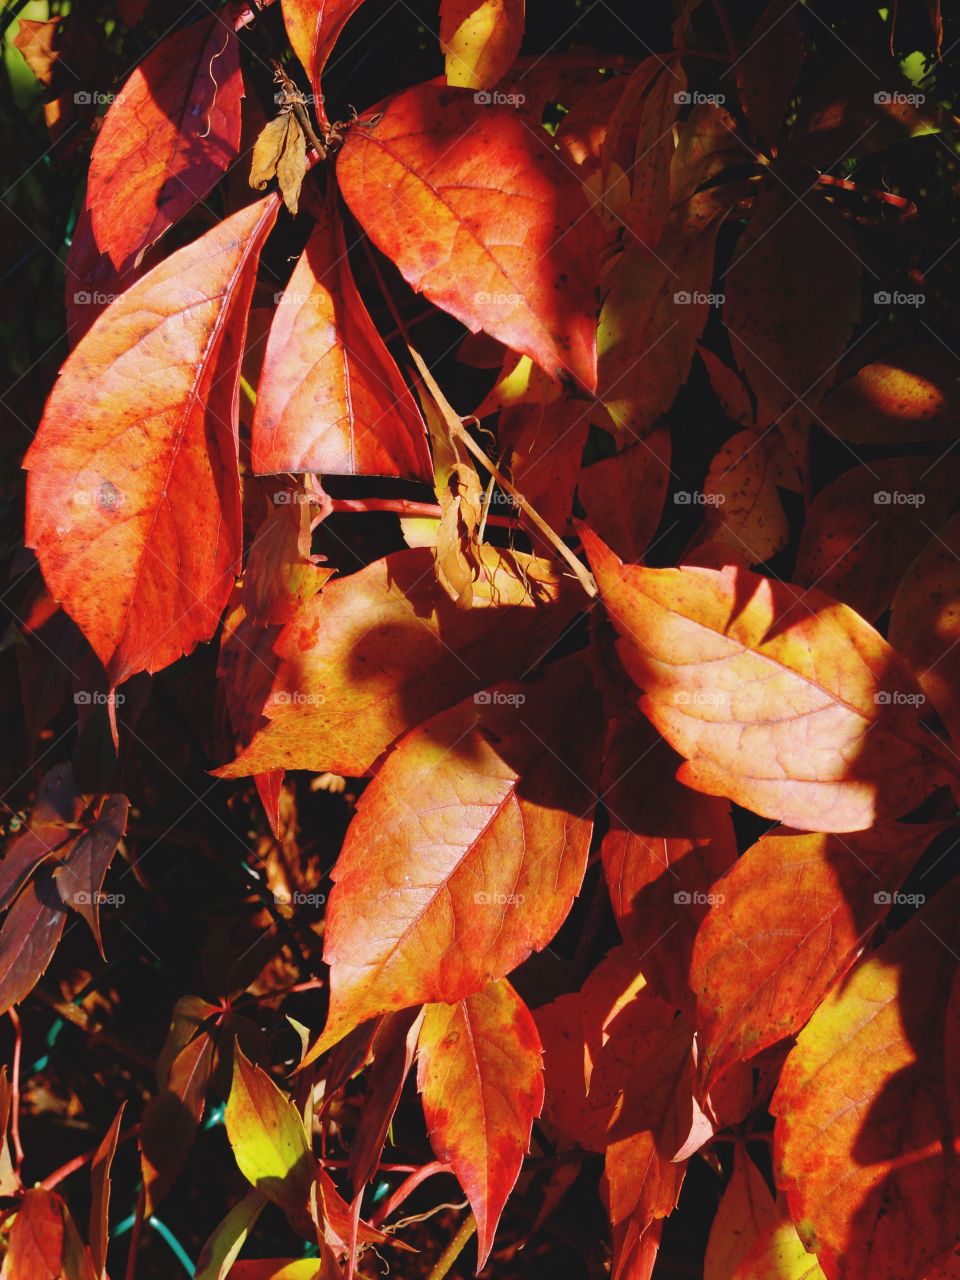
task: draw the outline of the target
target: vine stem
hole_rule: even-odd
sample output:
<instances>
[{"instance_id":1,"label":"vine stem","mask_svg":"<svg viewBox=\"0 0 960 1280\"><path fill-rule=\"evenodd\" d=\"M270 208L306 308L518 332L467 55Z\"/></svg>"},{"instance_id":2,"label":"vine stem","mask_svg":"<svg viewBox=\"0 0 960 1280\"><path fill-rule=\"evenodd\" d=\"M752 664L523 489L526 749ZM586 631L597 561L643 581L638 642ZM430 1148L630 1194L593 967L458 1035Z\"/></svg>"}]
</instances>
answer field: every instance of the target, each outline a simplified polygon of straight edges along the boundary
<instances>
[{"instance_id":1,"label":"vine stem","mask_svg":"<svg viewBox=\"0 0 960 1280\"><path fill-rule=\"evenodd\" d=\"M361 513L382 512L393 513L403 517L436 519L440 520L442 512L439 504L402 499L335 499L331 500L331 513ZM488 516L487 523L507 528L515 527L515 522L510 516Z\"/></svg>"},{"instance_id":2,"label":"vine stem","mask_svg":"<svg viewBox=\"0 0 960 1280\"><path fill-rule=\"evenodd\" d=\"M125 1274L125 1280L135 1280L144 1220L146 1201L146 1191L145 1184L141 1183L131 1235Z\"/></svg>"},{"instance_id":3,"label":"vine stem","mask_svg":"<svg viewBox=\"0 0 960 1280\"><path fill-rule=\"evenodd\" d=\"M99 1150L99 1146L73 1158L47 1176L40 1184L45 1190L50 1190L57 1186L69 1176L92 1161ZM118 1134L117 1145L123 1143L136 1136L139 1131L139 1125L134 1125Z\"/></svg>"},{"instance_id":4,"label":"vine stem","mask_svg":"<svg viewBox=\"0 0 960 1280\"><path fill-rule=\"evenodd\" d=\"M428 1280L443 1280L477 1229L476 1220L472 1211L467 1215L456 1234L447 1247L429 1274Z\"/></svg>"},{"instance_id":5,"label":"vine stem","mask_svg":"<svg viewBox=\"0 0 960 1280\"><path fill-rule=\"evenodd\" d=\"M421 355L409 342L408 348L426 385L442 414L452 437L464 446L467 450L496 480L571 569L587 595L592 599L597 598L599 592L591 573L573 553L554 530L539 514L465 429L463 422L450 406Z\"/></svg>"},{"instance_id":6,"label":"vine stem","mask_svg":"<svg viewBox=\"0 0 960 1280\"><path fill-rule=\"evenodd\" d=\"M20 1073L23 1037L21 1020L16 1010L12 1006L8 1011L15 1033L15 1041L11 1071L11 1090L10 1133L14 1149L15 1169L19 1176L24 1159L24 1152L21 1142L19 1125L20 1105Z\"/></svg>"},{"instance_id":7,"label":"vine stem","mask_svg":"<svg viewBox=\"0 0 960 1280\"><path fill-rule=\"evenodd\" d=\"M439 1173L449 1172L449 1167L438 1160L426 1164L416 1171L408 1176L376 1212L370 1217L371 1225L378 1227L428 1178Z\"/></svg>"}]
</instances>

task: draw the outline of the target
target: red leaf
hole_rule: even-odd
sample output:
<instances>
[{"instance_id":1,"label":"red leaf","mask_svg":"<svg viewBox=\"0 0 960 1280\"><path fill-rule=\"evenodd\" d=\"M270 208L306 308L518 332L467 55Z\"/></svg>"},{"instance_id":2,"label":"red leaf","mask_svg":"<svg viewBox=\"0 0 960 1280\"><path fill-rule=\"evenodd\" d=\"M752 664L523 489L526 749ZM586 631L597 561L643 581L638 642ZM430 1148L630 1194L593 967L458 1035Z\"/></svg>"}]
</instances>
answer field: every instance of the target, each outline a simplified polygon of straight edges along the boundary
<instances>
[{"instance_id":1,"label":"red leaf","mask_svg":"<svg viewBox=\"0 0 960 1280\"><path fill-rule=\"evenodd\" d=\"M610 825L600 848L612 906L623 937L633 949L638 963L651 987L679 1008L693 1005L687 978L697 930L709 908L709 888L736 860L737 847L727 802L689 790L675 779L681 760L646 721L618 728L608 752L601 792L610 815Z\"/></svg>"},{"instance_id":2,"label":"red leaf","mask_svg":"<svg viewBox=\"0 0 960 1280\"><path fill-rule=\"evenodd\" d=\"M697 996L701 1075L709 1085L733 1062L749 1058L799 1030L856 957L879 922L883 919L911 867L942 827L884 823L869 831L843 837L817 834L797 834L781 828L759 840L714 887L715 903L699 928L689 981Z\"/></svg>"},{"instance_id":3,"label":"red leaf","mask_svg":"<svg viewBox=\"0 0 960 1280\"><path fill-rule=\"evenodd\" d=\"M636 562L642 559L659 525L670 479L671 443L669 429L657 428L646 438L609 457L594 463L581 471L578 484L578 494L591 526L625 561Z\"/></svg>"},{"instance_id":4,"label":"red leaf","mask_svg":"<svg viewBox=\"0 0 960 1280\"><path fill-rule=\"evenodd\" d=\"M141 670L157 671L213 634L230 591L240 552L240 512L237 447L237 387L246 318L260 248L276 217L277 198L269 197L232 216L157 266L101 316L64 365L27 458L27 539L37 552L48 586L85 633L114 685Z\"/></svg>"},{"instance_id":5,"label":"red leaf","mask_svg":"<svg viewBox=\"0 0 960 1280\"><path fill-rule=\"evenodd\" d=\"M106 115L91 157L86 206L90 212L96 244L118 270L132 263L190 208L207 195L239 151L243 89L237 38L231 26L216 16L169 35L151 51L126 82Z\"/></svg>"},{"instance_id":6,"label":"red leaf","mask_svg":"<svg viewBox=\"0 0 960 1280\"><path fill-rule=\"evenodd\" d=\"M570 622L579 600L543 560L482 548L487 575L474 584L474 607L459 610L436 582L434 551L421 549L397 552L345 578L332 580L285 628L273 647L280 661L270 696L263 709L267 722L236 760L215 772L227 778L281 768L306 768L362 777L399 734L469 693L506 676L519 676L535 666Z\"/></svg>"},{"instance_id":7,"label":"red leaf","mask_svg":"<svg viewBox=\"0 0 960 1280\"><path fill-rule=\"evenodd\" d=\"M99 1280L93 1269L88 1251L81 1241L66 1204L56 1193L38 1187L26 1192L11 1229L8 1246L0 1275L3 1280Z\"/></svg>"},{"instance_id":8,"label":"red leaf","mask_svg":"<svg viewBox=\"0 0 960 1280\"><path fill-rule=\"evenodd\" d=\"M851 831L867 828L879 817L900 817L956 773L949 751L921 723L917 709L924 699L909 671L883 638L850 609L811 589L806 592L731 565L721 570L689 567L661 570L624 565L586 528L582 534L605 605L621 637L617 649L632 679L646 692L639 706L687 762L677 776L693 789L726 796L757 813L806 830Z\"/></svg>"},{"instance_id":9,"label":"red leaf","mask_svg":"<svg viewBox=\"0 0 960 1280\"><path fill-rule=\"evenodd\" d=\"M793 87L804 60L804 48L799 16L792 0L772 0L764 9L746 41L744 53L735 63L738 94L744 114L766 143L776 142Z\"/></svg>"},{"instance_id":10,"label":"red leaf","mask_svg":"<svg viewBox=\"0 0 960 1280\"><path fill-rule=\"evenodd\" d=\"M589 214L579 184L551 148L549 137L538 138L509 107L477 105L471 93L428 82L389 100L383 118L375 127L351 129L338 159L337 172L344 198L375 244L396 263L408 284L473 330L482 329L514 350L528 355L552 375L564 368L591 392L596 386L596 290L602 233L598 218Z\"/></svg>"},{"instance_id":11,"label":"red leaf","mask_svg":"<svg viewBox=\"0 0 960 1280\"><path fill-rule=\"evenodd\" d=\"M409 1072L413 1064L420 1025L420 1010L415 1008L386 1016L377 1034L373 1062L367 1077L368 1091L350 1150L348 1172L356 1194L360 1195L364 1186L375 1174Z\"/></svg>"},{"instance_id":12,"label":"red leaf","mask_svg":"<svg viewBox=\"0 0 960 1280\"><path fill-rule=\"evenodd\" d=\"M123 1114L126 1103L123 1102L94 1156L90 1167L91 1189L91 1202L89 1235L92 1260L98 1280L104 1275L109 1235L110 1170L117 1147Z\"/></svg>"},{"instance_id":13,"label":"red leaf","mask_svg":"<svg viewBox=\"0 0 960 1280\"><path fill-rule=\"evenodd\" d=\"M304 1060L312 1060L362 1021L378 1013L426 1002L456 1003L510 972L529 954L546 946L565 918L583 877L592 824L593 793L589 781L595 772L599 729L595 700L585 666L576 657L553 667L539 684L508 684L458 704L402 738L361 798L333 874L335 885L328 904L324 955L331 968L331 1000L326 1031Z\"/></svg>"},{"instance_id":14,"label":"red leaf","mask_svg":"<svg viewBox=\"0 0 960 1280\"><path fill-rule=\"evenodd\" d=\"M881 459L849 470L822 490L810 507L799 547L795 577L801 585L814 585L850 605L870 621L879 617L890 606L901 577L951 512L960 480L960 459L914 457Z\"/></svg>"},{"instance_id":15,"label":"red leaf","mask_svg":"<svg viewBox=\"0 0 960 1280\"><path fill-rule=\"evenodd\" d=\"M779 181L762 192L746 230L737 243L733 261L726 272L724 317L735 359L757 397L761 425L776 421L792 410L813 412L826 391L859 315L859 280L861 265L848 225L826 200L801 199Z\"/></svg>"},{"instance_id":16,"label":"red leaf","mask_svg":"<svg viewBox=\"0 0 960 1280\"><path fill-rule=\"evenodd\" d=\"M321 124L327 121L320 81L322 72L337 40L348 20L361 5L362 0L281 0L281 7L290 44L309 76Z\"/></svg>"},{"instance_id":17,"label":"red leaf","mask_svg":"<svg viewBox=\"0 0 960 1280\"><path fill-rule=\"evenodd\" d=\"M960 1143L945 1095L944 1006L955 978L960 937L958 887L955 881L873 954L864 959L813 1015L786 1061L770 1108L777 1118L775 1151L778 1183L787 1188L791 1213L805 1246L816 1252L829 1280L920 1280L953 1253L960 1230Z\"/></svg>"},{"instance_id":18,"label":"red leaf","mask_svg":"<svg viewBox=\"0 0 960 1280\"><path fill-rule=\"evenodd\" d=\"M0 1015L21 1001L33 988L48 966L62 935L67 914L51 876L43 867L21 893L7 914L0 932Z\"/></svg>"},{"instance_id":19,"label":"red leaf","mask_svg":"<svg viewBox=\"0 0 960 1280\"><path fill-rule=\"evenodd\" d=\"M185 1163L202 1116L213 1067L214 1038L204 1033L191 1040L178 1054L171 1065L169 1077L163 1090L151 1099L144 1112L140 1128L141 1162L149 1212L169 1192Z\"/></svg>"},{"instance_id":20,"label":"red leaf","mask_svg":"<svg viewBox=\"0 0 960 1280\"><path fill-rule=\"evenodd\" d=\"M858 370L856 374L839 383L821 406L821 418L828 429L842 439L856 443L902 443L955 438L957 416L960 411L960 394L952 355L941 347L913 342L901 342Z\"/></svg>"},{"instance_id":21,"label":"red leaf","mask_svg":"<svg viewBox=\"0 0 960 1280\"><path fill-rule=\"evenodd\" d=\"M73 907L88 923L101 954L104 955L99 918L103 883L107 870L126 829L129 802L124 795L113 795L106 800L100 814L90 828L82 833L67 855L61 859L54 876L58 890L66 905Z\"/></svg>"},{"instance_id":22,"label":"red leaf","mask_svg":"<svg viewBox=\"0 0 960 1280\"><path fill-rule=\"evenodd\" d=\"M302 472L391 475L430 482L433 474L425 427L412 395L373 324L353 281L340 216L331 196L282 295L270 330L253 421L252 464L255 473Z\"/></svg>"},{"instance_id":23,"label":"red leaf","mask_svg":"<svg viewBox=\"0 0 960 1280\"><path fill-rule=\"evenodd\" d=\"M507 981L502 980L455 1004L428 1004L418 1042L418 1080L431 1144L438 1158L451 1166L469 1199L477 1222L478 1270L485 1265L503 1207L516 1182L529 1144L532 1123L544 1104L540 1038L529 1010Z\"/></svg>"},{"instance_id":24,"label":"red leaf","mask_svg":"<svg viewBox=\"0 0 960 1280\"><path fill-rule=\"evenodd\" d=\"M960 517L956 515L931 539L905 575L893 600L888 633L891 642L912 667L920 684L942 718L955 744L960 742L960 559Z\"/></svg>"}]
</instances>

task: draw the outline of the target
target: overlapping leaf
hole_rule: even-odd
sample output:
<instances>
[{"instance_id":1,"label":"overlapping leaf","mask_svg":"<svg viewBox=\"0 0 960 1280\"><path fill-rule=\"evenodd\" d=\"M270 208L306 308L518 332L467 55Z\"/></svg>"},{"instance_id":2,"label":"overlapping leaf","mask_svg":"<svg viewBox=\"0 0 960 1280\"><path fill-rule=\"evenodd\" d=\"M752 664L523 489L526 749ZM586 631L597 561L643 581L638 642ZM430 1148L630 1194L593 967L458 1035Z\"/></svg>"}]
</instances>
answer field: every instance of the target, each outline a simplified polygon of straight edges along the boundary
<instances>
[{"instance_id":1,"label":"overlapping leaf","mask_svg":"<svg viewBox=\"0 0 960 1280\"><path fill-rule=\"evenodd\" d=\"M336 171L346 201L374 243L395 262L410 285L473 330L482 329L517 352L528 354L551 374L565 369L590 391L596 386L596 312L601 229L577 183L545 141L540 141L509 106L478 104L471 93L430 83L406 91L386 103L384 117L373 127L352 129L339 157Z\"/></svg>"},{"instance_id":2,"label":"overlapping leaf","mask_svg":"<svg viewBox=\"0 0 960 1280\"><path fill-rule=\"evenodd\" d=\"M539 1035L529 1011L508 982L501 980L455 1004L432 1004L427 1007L418 1042L418 1083L431 1142L437 1156L452 1167L471 1202L478 1225L478 1268L485 1264L504 1204L517 1179L529 1142L532 1122L539 1114L544 1100Z\"/></svg>"},{"instance_id":3,"label":"overlapping leaf","mask_svg":"<svg viewBox=\"0 0 960 1280\"><path fill-rule=\"evenodd\" d=\"M237 389L246 318L260 249L277 213L276 197L270 197L231 216L194 243L173 254L123 295L97 322L66 361L28 456L27 539L36 550L49 588L81 628L115 684L142 670L156 671L212 635L230 592L240 553L240 510L237 449Z\"/></svg>"},{"instance_id":4,"label":"overlapping leaf","mask_svg":"<svg viewBox=\"0 0 960 1280\"><path fill-rule=\"evenodd\" d=\"M546 945L564 920L582 880L591 830L599 728L595 700L587 671L578 658L557 665L537 684L501 684L444 712L402 738L362 797L333 874L335 886L328 905L324 955L331 968L331 1001L326 1030L308 1056L308 1061L373 1014L425 1002L457 1003L508 973L532 952Z\"/></svg>"},{"instance_id":5,"label":"overlapping leaf","mask_svg":"<svg viewBox=\"0 0 960 1280\"><path fill-rule=\"evenodd\" d=\"M850 609L813 590L803 591L730 565L722 570L688 567L664 571L624 565L592 533L583 533L604 603L620 635L619 651L630 675L645 693L640 706L686 760L677 777L695 789L728 797L759 813L805 830L854 831L868 827L879 817L900 817L955 774L951 753L919 722L923 696L909 670L881 636Z\"/></svg>"},{"instance_id":6,"label":"overlapping leaf","mask_svg":"<svg viewBox=\"0 0 960 1280\"><path fill-rule=\"evenodd\" d=\"M98 249L109 256L116 270L130 265L192 206L206 197L239 151L243 89L236 33L217 15L167 36L151 51L123 85L106 116L91 157L86 204Z\"/></svg>"}]
</instances>

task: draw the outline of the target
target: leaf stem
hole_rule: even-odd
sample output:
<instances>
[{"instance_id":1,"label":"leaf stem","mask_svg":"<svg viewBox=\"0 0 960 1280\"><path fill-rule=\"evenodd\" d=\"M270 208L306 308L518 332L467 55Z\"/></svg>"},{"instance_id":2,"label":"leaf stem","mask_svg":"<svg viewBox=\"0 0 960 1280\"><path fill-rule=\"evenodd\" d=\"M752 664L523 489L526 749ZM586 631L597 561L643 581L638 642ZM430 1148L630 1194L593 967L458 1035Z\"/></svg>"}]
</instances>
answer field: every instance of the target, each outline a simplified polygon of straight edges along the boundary
<instances>
[{"instance_id":1,"label":"leaf stem","mask_svg":"<svg viewBox=\"0 0 960 1280\"><path fill-rule=\"evenodd\" d=\"M10 1134L13 1145L16 1173L19 1175L24 1159L24 1151L21 1143L19 1127L20 1099L20 1072L23 1036L21 1020L15 1008L11 1007L8 1011L15 1033L15 1042L12 1061L11 1078Z\"/></svg>"},{"instance_id":2,"label":"leaf stem","mask_svg":"<svg viewBox=\"0 0 960 1280\"><path fill-rule=\"evenodd\" d=\"M447 1247L429 1274L428 1280L443 1280L447 1275L464 1248L476 1231L477 1224L472 1210L467 1215L456 1234Z\"/></svg>"},{"instance_id":3,"label":"leaf stem","mask_svg":"<svg viewBox=\"0 0 960 1280\"><path fill-rule=\"evenodd\" d=\"M415 1172L409 1175L371 1217L371 1225L378 1227L428 1178L439 1173L446 1173L450 1171L448 1166L439 1161L432 1161L422 1166Z\"/></svg>"},{"instance_id":4,"label":"leaf stem","mask_svg":"<svg viewBox=\"0 0 960 1280\"><path fill-rule=\"evenodd\" d=\"M125 1274L125 1280L135 1280L139 1250L141 1241L146 1202L146 1190L145 1183L141 1183L135 1213L127 1259L127 1264Z\"/></svg>"}]
</instances>

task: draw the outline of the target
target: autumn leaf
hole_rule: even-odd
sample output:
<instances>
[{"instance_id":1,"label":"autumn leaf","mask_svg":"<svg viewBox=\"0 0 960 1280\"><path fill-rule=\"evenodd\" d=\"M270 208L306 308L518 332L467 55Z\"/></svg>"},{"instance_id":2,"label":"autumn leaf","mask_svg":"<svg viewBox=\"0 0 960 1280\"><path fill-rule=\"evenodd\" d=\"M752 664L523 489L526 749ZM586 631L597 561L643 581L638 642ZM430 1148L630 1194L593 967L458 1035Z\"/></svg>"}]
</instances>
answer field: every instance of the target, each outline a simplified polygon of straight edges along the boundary
<instances>
[{"instance_id":1,"label":"autumn leaf","mask_svg":"<svg viewBox=\"0 0 960 1280\"><path fill-rule=\"evenodd\" d=\"M421 1094L431 1143L438 1158L451 1166L468 1196L477 1222L479 1271L490 1253L497 1224L507 1199L516 1182L529 1143L532 1122L539 1114L544 1100L539 1037L529 1010L507 981L500 980L455 1004L428 1004L418 1040L418 1088Z\"/></svg>"},{"instance_id":2,"label":"autumn leaf","mask_svg":"<svg viewBox=\"0 0 960 1280\"><path fill-rule=\"evenodd\" d=\"M375 126L352 128L338 158L337 175L344 198L370 238L397 265L409 285L474 331L482 329L516 351L530 356L551 375L566 370L590 392L596 387L595 297L601 241L600 222L590 215L578 183L547 144L535 136L508 106L478 104L468 91L427 83L400 94L386 103L384 116Z\"/></svg>"},{"instance_id":3,"label":"autumn leaf","mask_svg":"<svg viewBox=\"0 0 960 1280\"><path fill-rule=\"evenodd\" d=\"M900 581L910 565L950 514L960 479L960 461L953 458L884 458L846 471L819 493L809 509L799 547L795 577L801 585L814 585L850 605L868 620L875 620L889 608Z\"/></svg>"},{"instance_id":4,"label":"autumn leaf","mask_svg":"<svg viewBox=\"0 0 960 1280\"><path fill-rule=\"evenodd\" d=\"M232 1208L205 1243L197 1260L196 1280L225 1280L256 1221L268 1201L257 1190L252 1190Z\"/></svg>"},{"instance_id":5,"label":"autumn leaf","mask_svg":"<svg viewBox=\"0 0 960 1280\"><path fill-rule=\"evenodd\" d=\"M732 1275L731 1280L827 1280L816 1258L806 1250L789 1215L782 1197L778 1197L776 1218L759 1233L751 1248ZM938 1280L939 1272L930 1272L926 1280Z\"/></svg>"},{"instance_id":6,"label":"autumn leaf","mask_svg":"<svg viewBox=\"0 0 960 1280\"><path fill-rule=\"evenodd\" d=\"M906 443L954 438L957 412L960 407L960 391L953 373L953 357L939 346L906 340L897 344L838 383L820 407L820 416L826 427L840 438L855 443Z\"/></svg>"},{"instance_id":7,"label":"autumn leaf","mask_svg":"<svg viewBox=\"0 0 960 1280\"><path fill-rule=\"evenodd\" d=\"M711 885L736 861L737 849L728 803L687 789L675 777L681 761L647 721L615 727L606 755L601 791L609 814L609 827L600 849L612 906L619 928L652 988L680 1009L693 1005L688 980L696 930L712 905Z\"/></svg>"},{"instance_id":8,"label":"autumn leaf","mask_svg":"<svg viewBox=\"0 0 960 1280\"><path fill-rule=\"evenodd\" d=\"M618 651L631 677L645 692L639 706L686 761L677 778L695 789L725 796L763 815L802 829L844 832L868 828L877 818L902 816L956 773L949 752L920 722L921 693L908 669L883 638L852 610L811 589L803 591L730 565L722 570L690 567L662 570L624 565L586 528L584 540L605 606L620 636Z\"/></svg>"},{"instance_id":9,"label":"autumn leaf","mask_svg":"<svg viewBox=\"0 0 960 1280\"><path fill-rule=\"evenodd\" d=\"M271 326L257 396L252 435L252 467L260 474L304 470L332 474L392 475L429 481L433 474L424 425L411 393L368 314L352 277L340 215L332 198L327 202L281 298Z\"/></svg>"},{"instance_id":10,"label":"autumn leaf","mask_svg":"<svg viewBox=\"0 0 960 1280\"><path fill-rule=\"evenodd\" d=\"M297 213L301 187L307 171L306 140L300 124L292 110L285 110L263 128L254 146L249 181L251 188L260 191L264 190L272 178L276 177L286 207L293 216Z\"/></svg>"},{"instance_id":11,"label":"autumn leaf","mask_svg":"<svg viewBox=\"0 0 960 1280\"><path fill-rule=\"evenodd\" d=\"M859 315L859 281L861 265L848 225L830 203L810 197L799 199L790 188L776 181L758 196L756 208L736 248L724 280L724 318L734 357L759 401L761 424L776 421L793 410L810 415L826 392ZM809 316L816 315L819 323L810 325Z\"/></svg>"},{"instance_id":12,"label":"autumn leaf","mask_svg":"<svg viewBox=\"0 0 960 1280\"><path fill-rule=\"evenodd\" d=\"M791 1214L804 1245L816 1253L828 1276L853 1280L920 1280L955 1251L960 1222L957 1154L960 1147L945 1096L944 1006L957 970L958 921L956 884L952 884L851 972L846 982L827 998L801 1033L785 1064L770 1107L776 1117L776 1179L788 1192Z\"/></svg>"},{"instance_id":13,"label":"autumn leaf","mask_svg":"<svg viewBox=\"0 0 960 1280\"><path fill-rule=\"evenodd\" d=\"M100 924L100 910L103 882L110 863L125 832L130 802L123 795L113 795L106 799L100 812L90 827L81 834L67 854L58 859L59 865L54 873L54 879L63 900L87 921L102 956L104 955Z\"/></svg>"},{"instance_id":14,"label":"autumn leaf","mask_svg":"<svg viewBox=\"0 0 960 1280\"><path fill-rule=\"evenodd\" d=\"M59 1195L40 1186L27 1191L19 1207L10 1233L8 1246L0 1276L4 1280L99 1280L85 1245L81 1241L68 1208Z\"/></svg>"},{"instance_id":15,"label":"autumn leaf","mask_svg":"<svg viewBox=\"0 0 960 1280\"><path fill-rule=\"evenodd\" d=\"M913 864L941 828L936 826L880 823L871 830L847 835L801 834L778 828L755 843L713 887L714 904L700 926L690 968L690 983L697 996L701 1074L709 1083L729 1067L796 1033L855 959L888 911Z\"/></svg>"},{"instance_id":16,"label":"autumn leaf","mask_svg":"<svg viewBox=\"0 0 960 1280\"><path fill-rule=\"evenodd\" d=\"M709 313L715 242L726 204L712 191L696 197L674 214L654 250L641 241L629 242L622 255L613 265L610 286L600 314L598 333L598 393L616 426L629 437L647 436L671 406L686 378Z\"/></svg>"},{"instance_id":17,"label":"autumn leaf","mask_svg":"<svg viewBox=\"0 0 960 1280\"><path fill-rule=\"evenodd\" d=\"M183 1168L202 1116L213 1069L214 1040L209 1034L200 1034L185 1045L171 1063L169 1073L160 1090L150 1101L144 1111L140 1127L141 1162L148 1206L151 1210L167 1195Z\"/></svg>"},{"instance_id":18,"label":"autumn leaf","mask_svg":"<svg viewBox=\"0 0 960 1280\"><path fill-rule=\"evenodd\" d=\"M756 1243L779 1219L775 1201L762 1174L744 1148L738 1144L734 1149L734 1166L712 1223L704 1260L704 1280L733 1280L743 1259L749 1255Z\"/></svg>"},{"instance_id":19,"label":"autumn leaf","mask_svg":"<svg viewBox=\"0 0 960 1280\"><path fill-rule=\"evenodd\" d=\"M248 306L260 248L277 214L275 196L234 214L191 245L177 251L126 292L96 323L67 359L28 455L27 539L37 552L49 589L80 626L115 685L141 670L157 671L213 634L229 594L240 556L240 512L237 451L237 382Z\"/></svg>"},{"instance_id":20,"label":"autumn leaf","mask_svg":"<svg viewBox=\"0 0 960 1280\"><path fill-rule=\"evenodd\" d=\"M67 913L48 868L42 867L19 895L8 912L0 929L0 1013L4 1013L23 999L31 991L50 963L64 930Z\"/></svg>"},{"instance_id":21,"label":"autumn leaf","mask_svg":"<svg viewBox=\"0 0 960 1280\"><path fill-rule=\"evenodd\" d=\"M525 0L442 0L440 8L440 43L444 53L447 84L477 90L490 90L510 69L519 50L523 35L525 12Z\"/></svg>"},{"instance_id":22,"label":"autumn leaf","mask_svg":"<svg viewBox=\"0 0 960 1280\"><path fill-rule=\"evenodd\" d=\"M196 203L204 199L239 152L243 90L237 37L230 26L215 16L168 35L146 57L127 80L106 115L91 158L86 201L97 246L120 269L135 259Z\"/></svg>"},{"instance_id":23,"label":"autumn leaf","mask_svg":"<svg viewBox=\"0 0 960 1280\"><path fill-rule=\"evenodd\" d=\"M669 429L657 428L644 440L629 444L620 451L593 463L582 470L578 482L578 496L592 528L626 561L636 562L642 559L659 526L671 477L671 443Z\"/></svg>"},{"instance_id":24,"label":"autumn leaf","mask_svg":"<svg viewBox=\"0 0 960 1280\"><path fill-rule=\"evenodd\" d=\"M596 767L598 723L587 674L578 658L556 665L538 684L504 684L458 704L403 737L362 796L333 874L334 889L328 902L324 957L331 968L331 1000L326 1029L305 1060L313 1059L359 1023L375 1014L424 1002L456 1003L510 972L532 951L542 949L559 928L581 883L592 824L593 795L589 781Z\"/></svg>"},{"instance_id":25,"label":"autumn leaf","mask_svg":"<svg viewBox=\"0 0 960 1280\"><path fill-rule=\"evenodd\" d=\"M291 1099L279 1089L265 1071L248 1060L238 1044L234 1050L233 1081L224 1117L229 1140L241 1173L261 1194L281 1207L296 1220L305 1213L310 1197L310 1187L316 1175L316 1162L311 1150L301 1117Z\"/></svg>"},{"instance_id":26,"label":"autumn leaf","mask_svg":"<svg viewBox=\"0 0 960 1280\"><path fill-rule=\"evenodd\" d=\"M327 123L320 81L322 72L338 38L348 20L361 5L362 0L281 0L281 7L288 36L293 49L309 77L321 124Z\"/></svg>"},{"instance_id":27,"label":"autumn leaf","mask_svg":"<svg viewBox=\"0 0 960 1280\"><path fill-rule=\"evenodd\" d=\"M738 95L744 114L765 143L776 143L795 83L804 61L804 45L799 15L791 0L774 0L764 8L745 41L744 52L735 64Z\"/></svg>"},{"instance_id":28,"label":"autumn leaf","mask_svg":"<svg viewBox=\"0 0 960 1280\"><path fill-rule=\"evenodd\" d=\"M116 1115L95 1153L90 1167L91 1193L90 1227L89 1232L91 1257L97 1280L102 1280L105 1270L109 1233L109 1211L111 1184L111 1168L118 1144L125 1103L121 1103Z\"/></svg>"},{"instance_id":29,"label":"autumn leaf","mask_svg":"<svg viewBox=\"0 0 960 1280\"><path fill-rule=\"evenodd\" d=\"M789 527L779 489L799 489L797 470L781 435L772 431L758 436L754 431L742 431L730 438L713 459L702 489L707 503L703 535L730 546L752 564L759 564L768 560L789 541ZM818 583L825 590L829 589L822 583Z\"/></svg>"},{"instance_id":30,"label":"autumn leaf","mask_svg":"<svg viewBox=\"0 0 960 1280\"><path fill-rule=\"evenodd\" d=\"M941 717L955 744L960 743L960 649L956 646L960 635L960 519L955 515L930 540L904 575L893 599L888 630L890 641L910 665L920 685Z\"/></svg>"},{"instance_id":31,"label":"autumn leaf","mask_svg":"<svg viewBox=\"0 0 960 1280\"><path fill-rule=\"evenodd\" d=\"M435 556L428 548L397 552L348 577L332 580L285 628L273 646L280 662L270 695L263 709L267 722L237 759L217 771L219 776L234 777L280 768L308 768L362 777L399 734L468 694L509 675L520 676L537 664L572 619L579 602L546 562L485 547L482 551L483 576L474 586L474 607L460 611L436 582Z\"/></svg>"}]
</instances>

